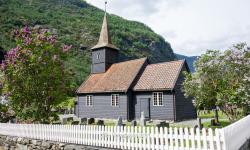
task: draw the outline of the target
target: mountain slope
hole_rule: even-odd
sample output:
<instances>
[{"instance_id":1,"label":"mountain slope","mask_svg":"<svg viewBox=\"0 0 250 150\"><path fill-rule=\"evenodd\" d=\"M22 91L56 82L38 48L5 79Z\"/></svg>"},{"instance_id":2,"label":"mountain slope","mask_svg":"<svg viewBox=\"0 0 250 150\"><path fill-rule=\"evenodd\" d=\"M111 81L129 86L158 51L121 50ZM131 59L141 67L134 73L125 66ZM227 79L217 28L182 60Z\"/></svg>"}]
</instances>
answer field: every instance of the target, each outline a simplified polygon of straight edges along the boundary
<instances>
[{"instance_id":1,"label":"mountain slope","mask_svg":"<svg viewBox=\"0 0 250 150\"><path fill-rule=\"evenodd\" d=\"M44 28L48 28L53 33L57 35L59 42L73 45L70 55L70 57L66 64L68 68L70 68L75 72L73 86L78 87L90 72L90 48L97 43L104 13L99 9L92 6L81 0L7 0L0 0L0 47L6 51L15 46L12 31L15 29L20 28L26 25ZM120 61L147 56L153 62L157 62L174 60L175 56L169 43L165 41L162 37L153 32L149 27L141 23L133 21L129 21L115 15L108 15L111 35L113 43L120 49Z\"/></svg>"},{"instance_id":2,"label":"mountain slope","mask_svg":"<svg viewBox=\"0 0 250 150\"><path fill-rule=\"evenodd\" d=\"M175 54L178 60L179 59L185 59L186 60L188 65L191 72L194 72L195 70L194 65L193 67L193 63L197 60L198 56L187 56L179 54Z\"/></svg>"}]
</instances>

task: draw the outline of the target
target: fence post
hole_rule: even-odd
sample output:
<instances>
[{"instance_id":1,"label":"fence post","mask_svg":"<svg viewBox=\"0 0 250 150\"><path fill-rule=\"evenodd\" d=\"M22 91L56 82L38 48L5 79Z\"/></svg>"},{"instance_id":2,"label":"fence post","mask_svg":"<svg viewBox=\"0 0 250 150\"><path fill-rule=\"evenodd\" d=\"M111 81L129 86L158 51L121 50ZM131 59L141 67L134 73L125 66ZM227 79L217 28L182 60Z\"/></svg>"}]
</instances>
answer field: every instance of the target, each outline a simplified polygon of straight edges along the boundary
<instances>
[{"instance_id":1,"label":"fence post","mask_svg":"<svg viewBox=\"0 0 250 150\"><path fill-rule=\"evenodd\" d=\"M217 129L215 129L215 133L216 143L216 147L217 149L221 149L221 144L219 130Z\"/></svg>"},{"instance_id":2,"label":"fence post","mask_svg":"<svg viewBox=\"0 0 250 150\"><path fill-rule=\"evenodd\" d=\"M142 131L143 135L142 133L143 139L143 143L142 141L143 145L143 149L145 150L147 147L146 143L147 144L146 140L147 138L146 131L146 127L144 125L143 129L143 133Z\"/></svg>"},{"instance_id":3,"label":"fence post","mask_svg":"<svg viewBox=\"0 0 250 150\"><path fill-rule=\"evenodd\" d=\"M191 145L192 149L194 147L195 149L195 141L194 128L190 128L191 137L191 141L192 147Z\"/></svg>"},{"instance_id":4,"label":"fence post","mask_svg":"<svg viewBox=\"0 0 250 150\"><path fill-rule=\"evenodd\" d=\"M178 131L176 127L174 129L174 135L175 143L174 141L175 148L179 149L178 136Z\"/></svg>"},{"instance_id":5,"label":"fence post","mask_svg":"<svg viewBox=\"0 0 250 150\"><path fill-rule=\"evenodd\" d=\"M201 149L201 139L200 132L200 128L196 128L196 135L195 136L197 137L197 141L198 149Z\"/></svg>"},{"instance_id":6,"label":"fence post","mask_svg":"<svg viewBox=\"0 0 250 150\"><path fill-rule=\"evenodd\" d=\"M168 134L168 128L166 127L164 127L164 131L165 135L164 133L165 143L165 148L163 149L169 150L169 144L168 137L169 139Z\"/></svg>"},{"instance_id":7,"label":"fence post","mask_svg":"<svg viewBox=\"0 0 250 150\"><path fill-rule=\"evenodd\" d=\"M163 150L164 150L164 136L163 127L160 127L160 149Z\"/></svg>"},{"instance_id":8,"label":"fence post","mask_svg":"<svg viewBox=\"0 0 250 150\"><path fill-rule=\"evenodd\" d=\"M150 127L146 127L147 129L146 128L147 140L147 149L150 150L151 145L150 144Z\"/></svg>"},{"instance_id":9,"label":"fence post","mask_svg":"<svg viewBox=\"0 0 250 150\"><path fill-rule=\"evenodd\" d=\"M183 128L179 128L180 137L180 141L181 145L180 147L181 149L185 149L184 146L184 139L183 132Z\"/></svg>"},{"instance_id":10,"label":"fence post","mask_svg":"<svg viewBox=\"0 0 250 150\"><path fill-rule=\"evenodd\" d=\"M207 148L207 133L205 128L203 128L202 131L202 136L203 144L203 148L206 150Z\"/></svg>"},{"instance_id":11,"label":"fence post","mask_svg":"<svg viewBox=\"0 0 250 150\"><path fill-rule=\"evenodd\" d=\"M139 150L143 149L142 148L142 135L141 137L142 133L142 128L143 127L139 126L138 131L138 140Z\"/></svg>"},{"instance_id":12,"label":"fence post","mask_svg":"<svg viewBox=\"0 0 250 150\"><path fill-rule=\"evenodd\" d=\"M151 137L151 148L154 149L155 149L155 133L154 129L156 128L152 127L151 128L151 135L150 133Z\"/></svg>"},{"instance_id":13,"label":"fence post","mask_svg":"<svg viewBox=\"0 0 250 150\"><path fill-rule=\"evenodd\" d=\"M221 138L223 142L222 141L222 146L223 150L228 150L228 147L227 142L225 136L225 132L223 128L219 130L220 136L221 134Z\"/></svg>"},{"instance_id":14,"label":"fence post","mask_svg":"<svg viewBox=\"0 0 250 150\"><path fill-rule=\"evenodd\" d=\"M114 145L115 142L114 141L114 132L115 134L114 126L111 126L111 134L110 132L111 139L110 140L111 148L112 148L116 147Z\"/></svg>"},{"instance_id":15,"label":"fence post","mask_svg":"<svg viewBox=\"0 0 250 150\"><path fill-rule=\"evenodd\" d=\"M214 143L213 136L213 132L211 128L208 129L209 133L209 144L210 142L209 146L210 144L210 149L213 150L214 150Z\"/></svg>"},{"instance_id":16,"label":"fence post","mask_svg":"<svg viewBox=\"0 0 250 150\"><path fill-rule=\"evenodd\" d=\"M185 139L185 141L187 150L191 149L190 148L189 137L189 130L190 129L186 128L184 130L185 137L184 135Z\"/></svg>"}]
</instances>

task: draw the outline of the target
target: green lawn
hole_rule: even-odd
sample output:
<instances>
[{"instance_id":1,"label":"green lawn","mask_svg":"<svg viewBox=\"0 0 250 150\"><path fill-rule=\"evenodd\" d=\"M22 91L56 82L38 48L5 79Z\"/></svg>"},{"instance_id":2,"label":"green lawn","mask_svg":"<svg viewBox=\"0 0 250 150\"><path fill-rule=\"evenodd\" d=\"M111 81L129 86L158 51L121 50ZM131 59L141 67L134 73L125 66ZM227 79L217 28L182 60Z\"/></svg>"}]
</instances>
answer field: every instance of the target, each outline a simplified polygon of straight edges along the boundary
<instances>
[{"instance_id":1,"label":"green lawn","mask_svg":"<svg viewBox=\"0 0 250 150\"><path fill-rule=\"evenodd\" d=\"M214 128L212 129L218 128L222 128L227 126L231 124L229 121L230 120L224 119L226 120L219 120L220 125L216 126L212 126L210 125L210 121L203 123L203 127L208 128Z\"/></svg>"},{"instance_id":2,"label":"green lawn","mask_svg":"<svg viewBox=\"0 0 250 150\"><path fill-rule=\"evenodd\" d=\"M211 126L211 121L209 121L202 123L204 128L214 128L212 129L218 128L222 128L226 126L230 125L230 123L227 117L220 111L218 112L219 116L219 119L220 125L216 126ZM203 119L210 118L214 118L214 112L212 111L208 112L202 111L204 112L199 113L198 117L202 118ZM170 127L175 128L173 127L181 128L179 127L183 128L187 127L189 128L194 127L186 124L187 123L169 123ZM116 124L116 120L104 120L104 124L107 126L115 126ZM156 125L152 122L147 122L146 126L149 127L153 127ZM126 126L131 126L131 122L125 121L123 121L123 124ZM140 124L140 121L137 121L137 126L141 125ZM93 125L96 124L95 122ZM68 124L70 124L69 122Z\"/></svg>"},{"instance_id":3,"label":"green lawn","mask_svg":"<svg viewBox=\"0 0 250 150\"><path fill-rule=\"evenodd\" d=\"M198 117L201 118L213 118L214 116L214 111L210 111L206 113L204 112L206 111L199 111L199 113ZM219 119L228 119L225 114L224 114L220 111L218 111Z\"/></svg>"},{"instance_id":4,"label":"green lawn","mask_svg":"<svg viewBox=\"0 0 250 150\"><path fill-rule=\"evenodd\" d=\"M213 126L209 125L212 123L210 121L203 123L203 126L206 128L214 128L212 129L218 128L222 128L227 126L231 124L230 123L226 115L221 112L223 111L218 111L220 125L216 126ZM214 118L214 111L210 111L208 112L204 111L200 111L198 117L203 119L208 118Z\"/></svg>"}]
</instances>

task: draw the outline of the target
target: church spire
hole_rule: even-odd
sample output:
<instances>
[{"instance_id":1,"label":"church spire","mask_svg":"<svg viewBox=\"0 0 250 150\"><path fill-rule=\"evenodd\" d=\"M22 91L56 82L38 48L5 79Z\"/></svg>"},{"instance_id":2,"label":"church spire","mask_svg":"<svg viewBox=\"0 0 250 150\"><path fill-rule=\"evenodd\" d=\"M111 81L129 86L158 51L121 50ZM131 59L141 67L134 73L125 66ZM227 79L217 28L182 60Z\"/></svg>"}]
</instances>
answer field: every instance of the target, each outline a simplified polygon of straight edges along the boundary
<instances>
[{"instance_id":1,"label":"church spire","mask_svg":"<svg viewBox=\"0 0 250 150\"><path fill-rule=\"evenodd\" d=\"M100 34L98 43L92 48L90 49L95 49L99 48L106 47L114 49L117 49L118 51L118 48L112 44L112 43L109 33L109 29L106 10L106 4L107 4L105 1L105 13L104 15L103 22Z\"/></svg>"}]
</instances>

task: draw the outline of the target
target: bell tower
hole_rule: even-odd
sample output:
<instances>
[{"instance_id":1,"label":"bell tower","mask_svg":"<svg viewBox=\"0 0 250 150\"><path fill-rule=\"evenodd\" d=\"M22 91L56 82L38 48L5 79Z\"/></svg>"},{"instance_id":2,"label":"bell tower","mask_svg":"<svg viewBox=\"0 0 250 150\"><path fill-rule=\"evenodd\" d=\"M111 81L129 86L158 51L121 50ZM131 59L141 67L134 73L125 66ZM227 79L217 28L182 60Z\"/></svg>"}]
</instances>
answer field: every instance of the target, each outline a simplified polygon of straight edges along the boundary
<instances>
[{"instance_id":1,"label":"bell tower","mask_svg":"<svg viewBox=\"0 0 250 150\"><path fill-rule=\"evenodd\" d=\"M107 70L112 64L117 62L118 56L118 48L112 44L111 39L109 34L109 30L107 17L106 10L106 5L107 3L105 1L105 12L102 26L98 43L92 48L91 47L92 53L92 63L91 72L94 73L102 73L107 71Z\"/></svg>"}]
</instances>

